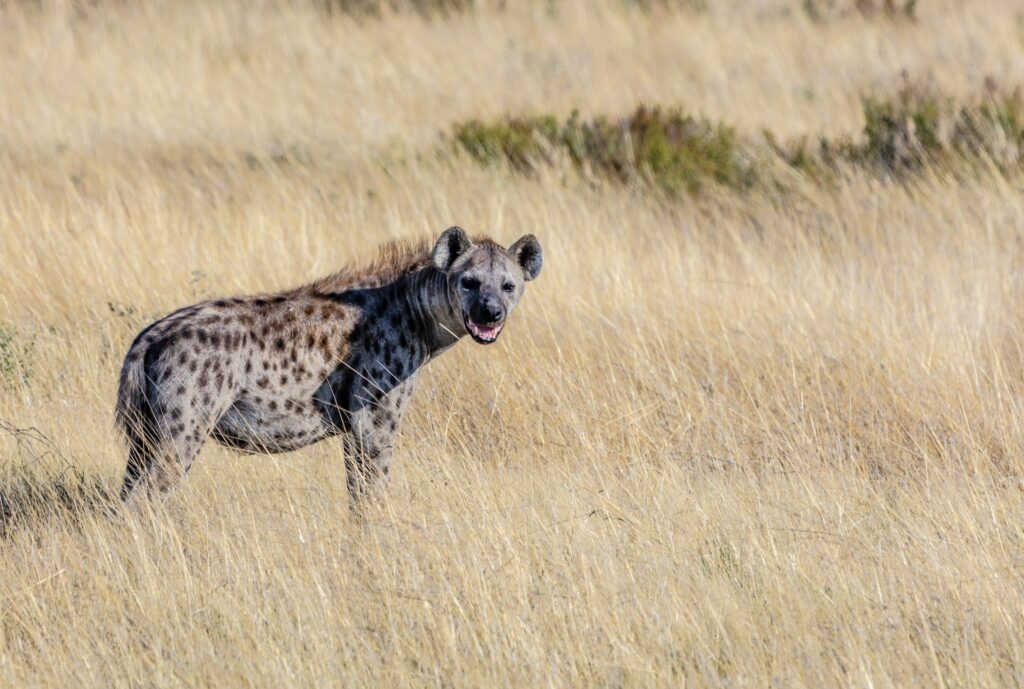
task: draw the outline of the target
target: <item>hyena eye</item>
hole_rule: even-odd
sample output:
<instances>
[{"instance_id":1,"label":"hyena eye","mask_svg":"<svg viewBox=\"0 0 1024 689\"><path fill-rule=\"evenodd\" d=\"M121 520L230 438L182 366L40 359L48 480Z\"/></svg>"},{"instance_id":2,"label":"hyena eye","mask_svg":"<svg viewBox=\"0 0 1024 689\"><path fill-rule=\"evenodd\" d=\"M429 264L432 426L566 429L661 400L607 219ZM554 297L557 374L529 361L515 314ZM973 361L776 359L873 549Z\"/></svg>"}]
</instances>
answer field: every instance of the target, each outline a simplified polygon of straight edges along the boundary
<instances>
[{"instance_id":1,"label":"hyena eye","mask_svg":"<svg viewBox=\"0 0 1024 689\"><path fill-rule=\"evenodd\" d=\"M477 279L469 277L463 277L461 281L461 286L465 289L477 289L480 285L480 281Z\"/></svg>"},{"instance_id":2,"label":"hyena eye","mask_svg":"<svg viewBox=\"0 0 1024 689\"><path fill-rule=\"evenodd\" d=\"M515 287L513 283L504 283L503 288L504 292L508 293L512 293L514 291Z\"/></svg>"}]
</instances>

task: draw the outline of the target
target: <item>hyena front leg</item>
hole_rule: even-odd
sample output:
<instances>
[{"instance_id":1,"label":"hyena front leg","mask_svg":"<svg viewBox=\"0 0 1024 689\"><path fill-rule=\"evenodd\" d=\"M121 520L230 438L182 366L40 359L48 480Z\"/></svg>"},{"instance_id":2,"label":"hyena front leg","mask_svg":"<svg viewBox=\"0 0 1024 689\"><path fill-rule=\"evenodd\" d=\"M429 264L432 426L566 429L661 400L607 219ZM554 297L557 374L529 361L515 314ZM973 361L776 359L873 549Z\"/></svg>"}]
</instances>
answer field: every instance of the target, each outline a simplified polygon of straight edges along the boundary
<instances>
[{"instance_id":1,"label":"hyena front leg","mask_svg":"<svg viewBox=\"0 0 1024 689\"><path fill-rule=\"evenodd\" d=\"M368 405L349 414L348 431L345 436L345 445L347 484L352 508L358 511L367 500L381 497L387 487L397 430L412 392L414 380L409 379L393 389L374 404Z\"/></svg>"},{"instance_id":2,"label":"hyena front leg","mask_svg":"<svg viewBox=\"0 0 1024 689\"><path fill-rule=\"evenodd\" d=\"M387 420L386 406L359 411L352 415L350 429L345 438L345 471L348 481L348 495L353 509L357 509L369 499L379 499L387 486L388 476L391 470L391 458L394 453L394 442L396 434Z\"/></svg>"}]
</instances>

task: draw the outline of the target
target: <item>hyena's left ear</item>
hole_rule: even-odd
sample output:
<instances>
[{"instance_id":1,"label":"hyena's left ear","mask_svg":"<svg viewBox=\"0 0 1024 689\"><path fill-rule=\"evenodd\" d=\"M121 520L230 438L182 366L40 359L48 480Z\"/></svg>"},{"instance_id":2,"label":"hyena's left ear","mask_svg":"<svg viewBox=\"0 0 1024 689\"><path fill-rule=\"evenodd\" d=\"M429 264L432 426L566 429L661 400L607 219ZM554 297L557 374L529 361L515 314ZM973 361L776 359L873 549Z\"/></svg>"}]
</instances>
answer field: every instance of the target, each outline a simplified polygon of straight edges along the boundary
<instances>
[{"instance_id":1,"label":"hyena's left ear","mask_svg":"<svg viewBox=\"0 0 1024 689\"><path fill-rule=\"evenodd\" d=\"M444 272L448 272L456 260L472 246L472 242L464 230L457 226L452 226L442 233L436 243L432 253L432 259L437 268Z\"/></svg>"},{"instance_id":2,"label":"hyena's left ear","mask_svg":"<svg viewBox=\"0 0 1024 689\"><path fill-rule=\"evenodd\" d=\"M524 273L524 278L527 282L539 276L543 263L543 252L540 243L533 234L526 234L509 247L508 251L522 268Z\"/></svg>"}]
</instances>

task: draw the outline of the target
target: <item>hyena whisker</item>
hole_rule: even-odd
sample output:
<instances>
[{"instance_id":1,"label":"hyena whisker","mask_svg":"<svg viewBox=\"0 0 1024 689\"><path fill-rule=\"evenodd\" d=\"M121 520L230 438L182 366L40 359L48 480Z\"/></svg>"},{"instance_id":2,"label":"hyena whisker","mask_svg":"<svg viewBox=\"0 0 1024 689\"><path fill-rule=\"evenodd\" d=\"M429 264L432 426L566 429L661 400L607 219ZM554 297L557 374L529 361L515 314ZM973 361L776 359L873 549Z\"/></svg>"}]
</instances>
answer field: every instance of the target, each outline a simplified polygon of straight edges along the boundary
<instances>
[{"instance_id":1,"label":"hyena whisker","mask_svg":"<svg viewBox=\"0 0 1024 689\"><path fill-rule=\"evenodd\" d=\"M389 244L369 266L347 269L304 287L276 294L215 300L185 307L143 329L130 347L120 376L116 417L129 443L129 457L120 495L128 501L143 493L166 493L190 468L207 437L241 451L275 453L297 449L334 435L342 436L349 491L353 506L386 485L397 430L413 391L421 367L468 335L479 344L494 343L522 295L525 283L538 275L544 262L539 242L528 234L506 249L486 238L470 239L461 228L451 227L432 245Z\"/></svg>"}]
</instances>

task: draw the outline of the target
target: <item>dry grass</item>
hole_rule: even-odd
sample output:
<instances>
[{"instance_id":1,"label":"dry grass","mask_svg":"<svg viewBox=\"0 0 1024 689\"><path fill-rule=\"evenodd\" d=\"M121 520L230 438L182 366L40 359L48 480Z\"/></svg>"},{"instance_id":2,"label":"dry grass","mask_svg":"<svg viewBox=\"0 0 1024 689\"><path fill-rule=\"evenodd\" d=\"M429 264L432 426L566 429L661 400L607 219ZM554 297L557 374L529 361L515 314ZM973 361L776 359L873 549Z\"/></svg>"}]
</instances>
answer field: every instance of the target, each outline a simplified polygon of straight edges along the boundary
<instances>
[{"instance_id":1,"label":"dry grass","mask_svg":"<svg viewBox=\"0 0 1024 689\"><path fill-rule=\"evenodd\" d=\"M0 686L554 686L1006 686L1023 684L1024 425L1024 203L1019 182L994 175L973 182L926 176L901 186L852 172L827 190L805 183L784 197L714 192L672 204L552 168L533 180L428 155L451 122L512 112L627 112L640 100L682 104L745 129L796 135L859 129L859 95L892 84L901 70L929 72L953 95L973 93L984 74L1010 83L1024 75L1020 26L1005 2L920 2L918 23L873 22L856 16L819 24L781 3L713 3L706 14L638 12L566 2L552 19L539 3L435 21L400 14L361 24L296 5L153 3L0 6L0 329L0 496ZM508 241L531 230L545 243L547 262L500 345L485 349L466 343L429 366L400 439L398 468L389 498L363 529L348 518L339 446L331 441L292 455L253 458L205 449L189 483L152 515L126 515L106 509L100 483L117 481L125 459L110 419L117 370L131 336L151 318L201 297L289 286L315 277L393 237L432 233L455 221Z\"/></svg>"}]
</instances>

